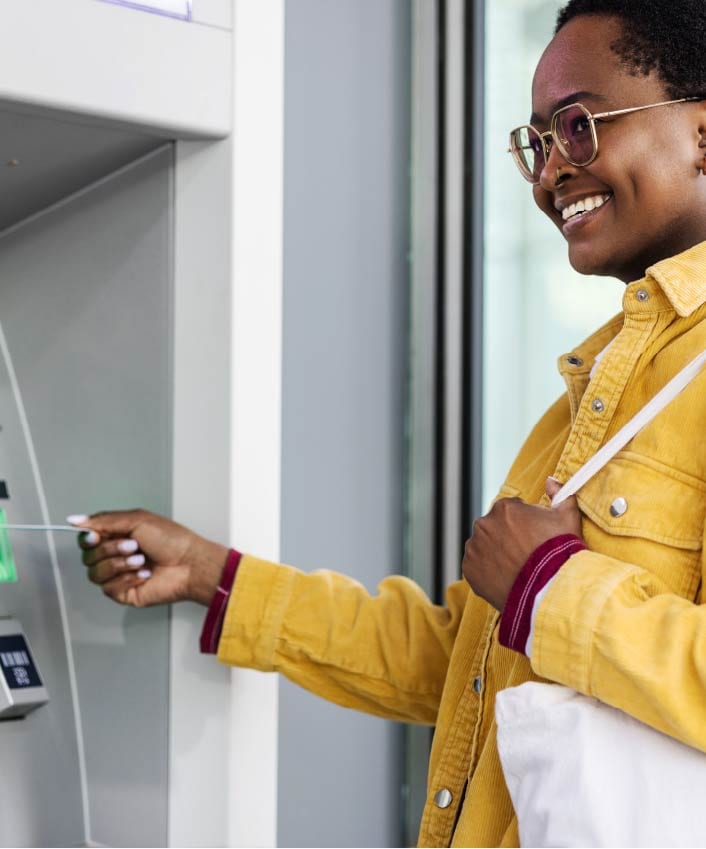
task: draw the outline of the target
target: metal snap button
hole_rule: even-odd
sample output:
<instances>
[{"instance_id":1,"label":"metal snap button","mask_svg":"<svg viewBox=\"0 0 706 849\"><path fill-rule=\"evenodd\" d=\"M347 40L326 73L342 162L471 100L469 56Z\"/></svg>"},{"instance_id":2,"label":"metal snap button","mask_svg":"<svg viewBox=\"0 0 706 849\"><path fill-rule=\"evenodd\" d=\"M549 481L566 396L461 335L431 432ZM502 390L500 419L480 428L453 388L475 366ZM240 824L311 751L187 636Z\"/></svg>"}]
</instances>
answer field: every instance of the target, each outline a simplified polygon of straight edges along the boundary
<instances>
[{"instance_id":1,"label":"metal snap button","mask_svg":"<svg viewBox=\"0 0 706 849\"><path fill-rule=\"evenodd\" d=\"M628 508L628 504L625 498L619 497L613 501L610 507L610 512L613 517L618 518L622 516L626 513Z\"/></svg>"},{"instance_id":2,"label":"metal snap button","mask_svg":"<svg viewBox=\"0 0 706 849\"><path fill-rule=\"evenodd\" d=\"M640 302L646 302L651 297L648 291L643 289L637 290L636 297Z\"/></svg>"},{"instance_id":3,"label":"metal snap button","mask_svg":"<svg viewBox=\"0 0 706 849\"><path fill-rule=\"evenodd\" d=\"M450 806L453 800L453 796L449 790L444 788L437 792L434 798L434 801L437 807L444 809Z\"/></svg>"},{"instance_id":4,"label":"metal snap button","mask_svg":"<svg viewBox=\"0 0 706 849\"><path fill-rule=\"evenodd\" d=\"M583 360L579 357L575 355L571 355L566 358L568 363L575 366L579 366L583 365Z\"/></svg>"},{"instance_id":5,"label":"metal snap button","mask_svg":"<svg viewBox=\"0 0 706 849\"><path fill-rule=\"evenodd\" d=\"M478 676L474 678L473 685L474 690L477 694L481 694L482 690L482 676Z\"/></svg>"},{"instance_id":6,"label":"metal snap button","mask_svg":"<svg viewBox=\"0 0 706 849\"><path fill-rule=\"evenodd\" d=\"M605 406L601 399L595 399L591 405L593 411L597 413L601 413L605 410Z\"/></svg>"}]
</instances>

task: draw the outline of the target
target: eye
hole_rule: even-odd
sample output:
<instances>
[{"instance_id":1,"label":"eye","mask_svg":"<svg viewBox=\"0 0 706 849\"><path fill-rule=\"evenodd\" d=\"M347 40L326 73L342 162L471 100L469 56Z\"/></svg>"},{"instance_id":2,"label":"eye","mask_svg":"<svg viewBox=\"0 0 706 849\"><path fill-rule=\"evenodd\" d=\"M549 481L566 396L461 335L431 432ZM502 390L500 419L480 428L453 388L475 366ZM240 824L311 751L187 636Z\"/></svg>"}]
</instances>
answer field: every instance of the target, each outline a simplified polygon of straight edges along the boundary
<instances>
[{"instance_id":1,"label":"eye","mask_svg":"<svg viewBox=\"0 0 706 849\"><path fill-rule=\"evenodd\" d=\"M537 136L532 136L529 141L529 147L536 155L541 156L543 153L542 143L540 138Z\"/></svg>"},{"instance_id":2,"label":"eye","mask_svg":"<svg viewBox=\"0 0 706 849\"><path fill-rule=\"evenodd\" d=\"M578 114L580 115L571 116L570 125L570 132L573 137L590 132L590 121L584 114Z\"/></svg>"}]
</instances>

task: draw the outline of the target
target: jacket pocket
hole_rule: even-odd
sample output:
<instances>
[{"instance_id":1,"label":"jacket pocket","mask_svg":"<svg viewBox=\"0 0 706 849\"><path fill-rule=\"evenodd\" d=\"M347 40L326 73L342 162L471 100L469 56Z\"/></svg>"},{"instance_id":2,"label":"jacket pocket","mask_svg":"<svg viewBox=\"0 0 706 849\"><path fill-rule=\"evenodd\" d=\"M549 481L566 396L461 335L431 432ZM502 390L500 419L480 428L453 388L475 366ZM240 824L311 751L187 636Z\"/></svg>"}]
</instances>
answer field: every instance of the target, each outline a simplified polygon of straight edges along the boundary
<instances>
[{"instance_id":1,"label":"jacket pocket","mask_svg":"<svg viewBox=\"0 0 706 849\"><path fill-rule=\"evenodd\" d=\"M704 525L706 514L706 485L701 480L671 468L653 458L623 450L578 493L578 503L588 522L584 521L584 533L589 547L631 562L658 575L675 591L690 598L696 590L700 575Z\"/></svg>"},{"instance_id":2,"label":"jacket pocket","mask_svg":"<svg viewBox=\"0 0 706 849\"><path fill-rule=\"evenodd\" d=\"M696 551L701 549L706 508L706 484L695 478L674 470L651 458L625 451L620 453L577 494L583 512L606 531L619 536L637 536L667 545Z\"/></svg>"}]
</instances>

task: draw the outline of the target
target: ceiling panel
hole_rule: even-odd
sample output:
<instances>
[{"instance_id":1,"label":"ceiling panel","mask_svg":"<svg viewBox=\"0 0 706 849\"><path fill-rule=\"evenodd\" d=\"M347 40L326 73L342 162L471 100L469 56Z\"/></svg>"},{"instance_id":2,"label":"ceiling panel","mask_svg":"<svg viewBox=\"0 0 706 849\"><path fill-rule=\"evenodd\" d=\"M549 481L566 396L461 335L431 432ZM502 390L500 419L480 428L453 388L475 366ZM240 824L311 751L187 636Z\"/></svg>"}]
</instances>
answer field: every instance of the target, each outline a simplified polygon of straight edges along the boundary
<instances>
[{"instance_id":1,"label":"ceiling panel","mask_svg":"<svg viewBox=\"0 0 706 849\"><path fill-rule=\"evenodd\" d=\"M43 209L165 143L164 139L135 133L122 129L92 124L60 113L41 114L0 109L0 231Z\"/></svg>"}]
</instances>

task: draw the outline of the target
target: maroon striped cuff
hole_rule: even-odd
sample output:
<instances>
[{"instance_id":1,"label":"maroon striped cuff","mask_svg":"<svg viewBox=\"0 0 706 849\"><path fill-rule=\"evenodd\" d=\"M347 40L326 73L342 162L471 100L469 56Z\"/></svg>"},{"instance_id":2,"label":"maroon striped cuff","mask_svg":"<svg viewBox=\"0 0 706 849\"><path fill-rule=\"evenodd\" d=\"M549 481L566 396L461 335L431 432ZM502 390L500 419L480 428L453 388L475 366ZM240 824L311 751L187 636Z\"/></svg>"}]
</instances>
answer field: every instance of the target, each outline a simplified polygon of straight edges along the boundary
<instances>
[{"instance_id":1,"label":"maroon striped cuff","mask_svg":"<svg viewBox=\"0 0 706 849\"><path fill-rule=\"evenodd\" d=\"M544 542L532 553L512 586L500 619L499 640L503 646L524 654L531 628L533 607L536 596L557 573L567 560L574 554L587 548L582 539L574 535L564 534L553 538Z\"/></svg>"},{"instance_id":2,"label":"maroon striped cuff","mask_svg":"<svg viewBox=\"0 0 706 849\"><path fill-rule=\"evenodd\" d=\"M200 649L202 653L215 654L217 653L226 611L239 564L242 556L240 552L231 549L225 564L218 587L208 610L200 638Z\"/></svg>"}]
</instances>

